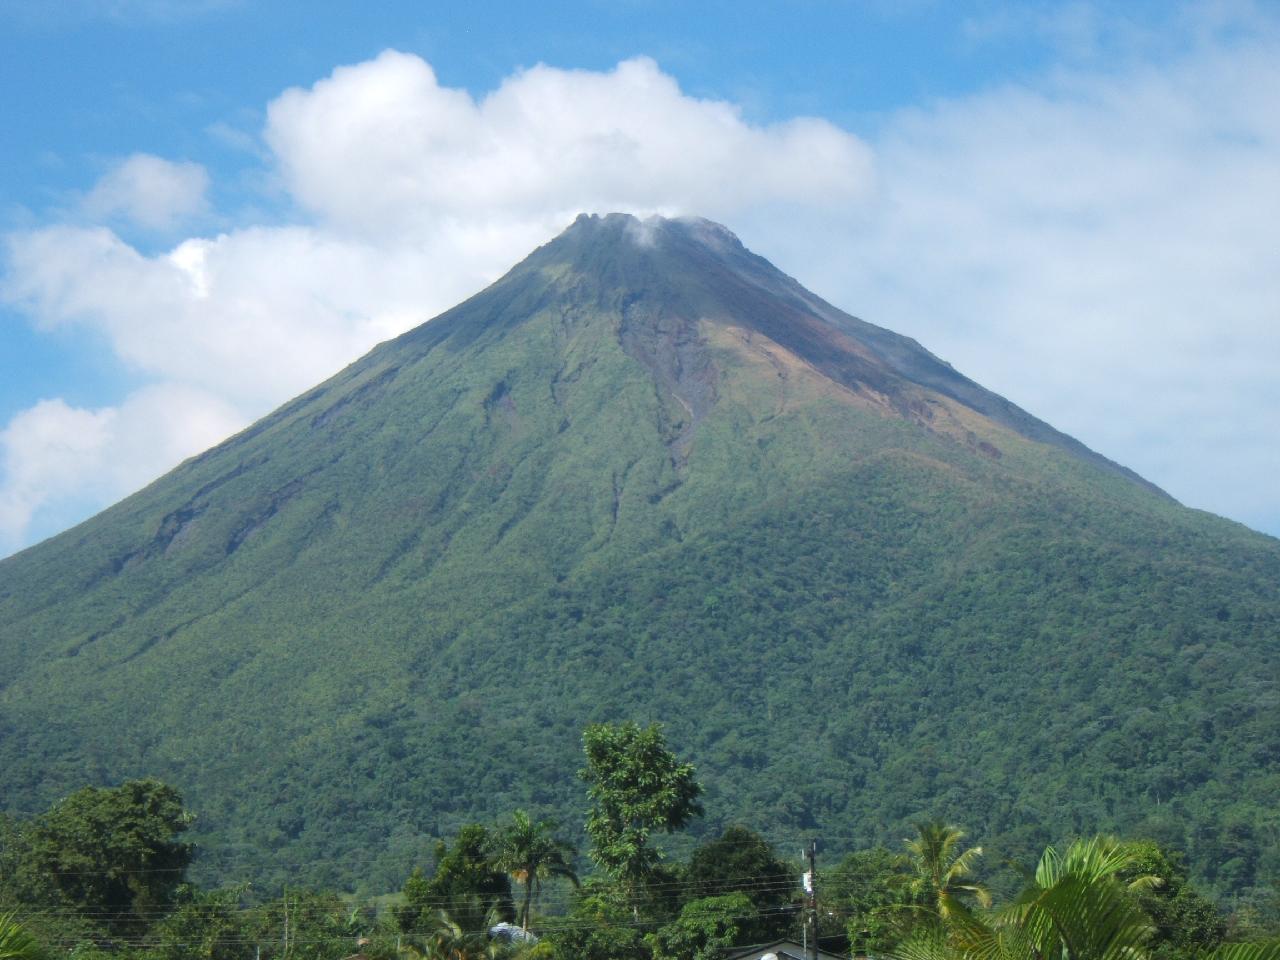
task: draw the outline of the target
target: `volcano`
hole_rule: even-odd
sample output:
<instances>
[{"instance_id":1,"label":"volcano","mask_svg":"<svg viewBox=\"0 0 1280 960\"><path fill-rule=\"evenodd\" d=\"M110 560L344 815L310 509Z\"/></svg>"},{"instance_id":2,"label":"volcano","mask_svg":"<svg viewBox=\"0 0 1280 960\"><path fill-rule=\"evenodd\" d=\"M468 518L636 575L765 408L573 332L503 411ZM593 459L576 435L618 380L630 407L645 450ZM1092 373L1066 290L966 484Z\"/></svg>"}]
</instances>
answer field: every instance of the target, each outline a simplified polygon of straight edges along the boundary
<instances>
[{"instance_id":1,"label":"volcano","mask_svg":"<svg viewBox=\"0 0 1280 960\"><path fill-rule=\"evenodd\" d=\"M8 808L33 811L80 785L153 774L181 787L198 815L205 876L394 887L437 835L520 808L580 823L580 729L590 721L664 721L670 744L697 764L706 791L706 834L740 821L777 840L820 834L834 850L899 839L910 820L935 813L1019 852L1071 832L1137 832L1186 849L1203 883L1243 891L1280 860L1271 807L1280 777L1280 542L1178 504L1154 486L965 377L917 343L829 306L709 220L583 216L482 293L371 352L331 379L93 519L0 563L0 783Z\"/></svg>"}]
</instances>

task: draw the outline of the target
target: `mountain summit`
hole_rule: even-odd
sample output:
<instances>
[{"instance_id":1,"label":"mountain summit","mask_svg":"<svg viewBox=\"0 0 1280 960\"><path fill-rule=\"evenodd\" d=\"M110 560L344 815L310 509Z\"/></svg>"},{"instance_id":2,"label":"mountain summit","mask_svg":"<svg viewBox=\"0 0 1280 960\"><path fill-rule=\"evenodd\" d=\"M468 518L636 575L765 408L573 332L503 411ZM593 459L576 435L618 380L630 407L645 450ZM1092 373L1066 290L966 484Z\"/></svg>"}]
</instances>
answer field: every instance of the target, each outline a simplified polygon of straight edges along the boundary
<instances>
[{"instance_id":1,"label":"mountain summit","mask_svg":"<svg viewBox=\"0 0 1280 960\"><path fill-rule=\"evenodd\" d=\"M602 217L583 214L558 238L541 248L494 287L515 286L523 279L536 284L567 275L573 284L591 278L584 289L561 285L565 297L588 302L596 295L595 309L621 313L620 337L623 348L648 368L658 383L701 416L714 397L714 365L700 324L711 323L738 331L748 342L756 335L861 399L927 426L954 401L1024 437L1048 443L1150 487L1148 483L968 379L910 339L852 317L826 303L759 256L750 253L728 229L704 218L646 219L617 213ZM444 336L457 325L438 322L411 335ZM936 424L944 432L955 425L948 422Z\"/></svg>"},{"instance_id":2,"label":"mountain summit","mask_svg":"<svg viewBox=\"0 0 1280 960\"><path fill-rule=\"evenodd\" d=\"M1260 831L1280 764L1278 542L1175 503L1152 486L961 375L915 342L838 311L744 248L728 230L704 220L645 219L584 216L480 294L374 351L253 426L84 524L0 563L0 786L15 809L34 809L82 783L156 774L186 789L211 848L229 852L203 869L218 875L395 885L434 837L518 806L576 823L580 728L599 718L661 719L707 785L708 831L737 819L780 839L817 831L846 845L898 838L906 822L929 812L1033 845L1076 830L1181 831L1200 874L1225 890L1251 886L1258 863L1227 866L1239 831L1259 830L1250 847L1280 858Z\"/></svg>"}]
</instances>

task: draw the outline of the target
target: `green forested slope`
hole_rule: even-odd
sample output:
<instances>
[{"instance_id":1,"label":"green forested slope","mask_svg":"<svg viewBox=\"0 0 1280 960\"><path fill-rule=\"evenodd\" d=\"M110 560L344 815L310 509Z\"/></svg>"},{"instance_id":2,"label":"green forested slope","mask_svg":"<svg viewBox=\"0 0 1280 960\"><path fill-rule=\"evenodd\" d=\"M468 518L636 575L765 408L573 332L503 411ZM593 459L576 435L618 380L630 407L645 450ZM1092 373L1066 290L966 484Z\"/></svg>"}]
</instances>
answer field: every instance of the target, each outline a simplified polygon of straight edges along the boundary
<instances>
[{"instance_id":1,"label":"green forested slope","mask_svg":"<svg viewBox=\"0 0 1280 960\"><path fill-rule=\"evenodd\" d=\"M708 788L706 832L737 818L780 835L820 830L853 846L898 838L907 820L932 810L1029 850L1067 831L1116 828L1186 846L1200 875L1223 892L1251 886L1280 869L1275 798L1280 782L1280 542L1183 507L883 330L872 336L704 225L664 224L656 239L613 217L580 222L477 298L375 352L242 434L76 529L0 564L0 788L10 809L35 809L76 786L150 773L180 785L227 857L200 867L223 876L295 877L297 862L316 880L390 886L435 835L518 806L577 822L579 733L586 722L617 718L663 721Z\"/></svg>"}]
</instances>

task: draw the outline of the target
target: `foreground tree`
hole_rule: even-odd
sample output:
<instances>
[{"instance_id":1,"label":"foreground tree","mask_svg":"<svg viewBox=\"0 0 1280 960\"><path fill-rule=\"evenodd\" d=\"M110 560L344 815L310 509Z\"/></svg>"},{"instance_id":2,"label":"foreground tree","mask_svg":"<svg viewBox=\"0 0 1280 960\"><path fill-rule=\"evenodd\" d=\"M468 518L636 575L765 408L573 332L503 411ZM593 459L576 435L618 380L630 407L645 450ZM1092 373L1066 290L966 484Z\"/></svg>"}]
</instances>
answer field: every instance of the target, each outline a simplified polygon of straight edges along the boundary
<instances>
[{"instance_id":1,"label":"foreground tree","mask_svg":"<svg viewBox=\"0 0 1280 960\"><path fill-rule=\"evenodd\" d=\"M225 945L233 950L226 960L252 960L260 956L262 960L341 960L352 956L355 951L368 958L386 957L393 951L385 941L378 943L375 911L356 908L337 893L327 891L286 889L280 898L264 904L250 914L251 922L240 941ZM171 960L190 960L201 955L179 942ZM154 960L147 956L138 960Z\"/></svg>"},{"instance_id":2,"label":"foreground tree","mask_svg":"<svg viewBox=\"0 0 1280 960\"><path fill-rule=\"evenodd\" d=\"M524 893L519 913L519 922L522 929L527 932L531 907L543 881L552 877L566 878L576 887L579 880L571 865L575 854L573 846L554 837L555 824L551 821L533 821L524 810L516 810L510 823L495 833L492 850L494 865L523 885Z\"/></svg>"},{"instance_id":3,"label":"foreground tree","mask_svg":"<svg viewBox=\"0 0 1280 960\"><path fill-rule=\"evenodd\" d=\"M588 880L580 890L571 913L566 917L548 919L539 947L548 948L554 960L651 960L652 952L645 940L642 925L635 923L634 907L627 894L618 884L602 879Z\"/></svg>"},{"instance_id":4,"label":"foreground tree","mask_svg":"<svg viewBox=\"0 0 1280 960\"><path fill-rule=\"evenodd\" d=\"M404 904L396 910L396 920L404 933L421 933L437 929L441 911L468 934L482 933L493 923L514 919L514 910L509 879L505 871L498 868L490 857L492 841L486 828L478 824L462 826L452 849L441 841L436 848L436 873L429 879L416 869L403 887Z\"/></svg>"},{"instance_id":5,"label":"foreground tree","mask_svg":"<svg viewBox=\"0 0 1280 960\"><path fill-rule=\"evenodd\" d=\"M745 934L744 924L754 918L756 911L750 899L742 891L692 901L686 904L676 920L664 926L646 938L653 951L653 960L718 960L726 950L740 943L750 942L752 938Z\"/></svg>"},{"instance_id":6,"label":"foreground tree","mask_svg":"<svg viewBox=\"0 0 1280 960\"><path fill-rule=\"evenodd\" d=\"M703 812L698 799L702 789L694 778L694 766L681 762L667 748L660 724L642 728L633 722L596 724L586 728L583 735L586 766L579 774L587 784L591 806L585 826L592 843L591 858L635 897L652 874L661 857L650 841L653 831L674 832Z\"/></svg>"},{"instance_id":7,"label":"foreground tree","mask_svg":"<svg viewBox=\"0 0 1280 960\"><path fill-rule=\"evenodd\" d=\"M1215 903L1202 895L1191 885L1180 854L1163 851L1154 841L1144 840L1125 844L1133 858L1132 864L1118 871L1117 876L1122 882L1130 882L1148 877L1158 878L1158 883L1142 882L1136 891L1140 905L1153 920L1154 930L1149 945L1150 953L1159 960L1182 960L1212 950L1223 942L1228 927Z\"/></svg>"},{"instance_id":8,"label":"foreground tree","mask_svg":"<svg viewBox=\"0 0 1280 960\"><path fill-rule=\"evenodd\" d=\"M1110 837L1100 836L1073 842L1061 856L1054 847L1047 848L1037 866L1033 880L1005 912L1003 927L1020 930L1037 956L1054 960L1122 960L1145 952L1154 926L1135 895L1159 882L1154 876L1133 874L1139 859L1133 848Z\"/></svg>"},{"instance_id":9,"label":"foreground tree","mask_svg":"<svg viewBox=\"0 0 1280 960\"><path fill-rule=\"evenodd\" d=\"M744 893L752 905L750 915L737 920L745 942L763 942L779 938L786 934L794 917L799 889L799 868L780 859L772 846L759 834L745 827L735 825L727 828L721 837L704 843L693 852L685 876L692 898L720 898L733 893Z\"/></svg>"},{"instance_id":10,"label":"foreground tree","mask_svg":"<svg viewBox=\"0 0 1280 960\"><path fill-rule=\"evenodd\" d=\"M29 856L34 867L49 878L65 902L82 914L101 918L101 926L115 935L139 932L169 908L194 854L194 847L177 839L195 819L184 809L182 795L173 787L151 779L129 781L116 788L83 788L55 805L32 825Z\"/></svg>"},{"instance_id":11,"label":"foreground tree","mask_svg":"<svg viewBox=\"0 0 1280 960\"><path fill-rule=\"evenodd\" d=\"M490 940L483 931L469 931L455 921L444 911L438 911L433 922L435 927L416 945L404 945L399 952L401 957L418 957L424 960L491 960L508 955L512 952L503 945Z\"/></svg>"},{"instance_id":12,"label":"foreground tree","mask_svg":"<svg viewBox=\"0 0 1280 960\"><path fill-rule=\"evenodd\" d=\"M969 899L984 907L990 907L991 896L984 886L968 879L982 853L981 846L960 850L959 845L966 834L956 827L937 820L915 824L919 836L906 842L914 875L909 886L916 903L933 912L944 923L963 919L970 914Z\"/></svg>"},{"instance_id":13,"label":"foreground tree","mask_svg":"<svg viewBox=\"0 0 1280 960\"><path fill-rule=\"evenodd\" d=\"M910 861L906 854L893 852L882 846L851 853L833 870L826 874L823 881L824 903L835 909L843 921L846 935L856 951L878 955L886 954L909 933L913 922L919 920L919 912L912 904Z\"/></svg>"},{"instance_id":14,"label":"foreground tree","mask_svg":"<svg viewBox=\"0 0 1280 960\"><path fill-rule=\"evenodd\" d=\"M0 960L43 960L48 955L42 947L11 914L0 915Z\"/></svg>"},{"instance_id":15,"label":"foreground tree","mask_svg":"<svg viewBox=\"0 0 1280 960\"><path fill-rule=\"evenodd\" d=\"M194 957L203 960L241 960L246 956L248 943L257 937L257 931L252 931L252 922L241 906L242 888L205 892L189 886L179 890L173 910L148 931L148 939L153 942L148 960L187 960Z\"/></svg>"},{"instance_id":16,"label":"foreground tree","mask_svg":"<svg viewBox=\"0 0 1280 960\"><path fill-rule=\"evenodd\" d=\"M1135 862L1132 854L1110 837L1075 842L1061 855L1052 846L1045 851L1026 889L1009 905L991 916L981 917L967 910L953 911L950 923L924 925L891 952L899 960L1142 960L1147 957L1146 944L1153 928L1150 920L1138 904L1134 891L1150 882L1147 877L1124 883L1117 878L1121 871Z\"/></svg>"}]
</instances>

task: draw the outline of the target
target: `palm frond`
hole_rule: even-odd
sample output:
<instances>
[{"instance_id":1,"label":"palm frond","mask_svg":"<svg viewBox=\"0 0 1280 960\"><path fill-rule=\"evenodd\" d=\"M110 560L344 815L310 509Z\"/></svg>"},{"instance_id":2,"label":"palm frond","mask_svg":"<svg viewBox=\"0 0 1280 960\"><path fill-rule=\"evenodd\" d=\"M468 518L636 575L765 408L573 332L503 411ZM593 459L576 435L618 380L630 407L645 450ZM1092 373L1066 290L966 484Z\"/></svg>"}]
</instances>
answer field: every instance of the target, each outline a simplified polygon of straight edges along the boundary
<instances>
[{"instance_id":1,"label":"palm frond","mask_svg":"<svg viewBox=\"0 0 1280 960\"><path fill-rule=\"evenodd\" d=\"M1037 945L1042 955L1049 955L1058 942L1074 960L1130 960L1141 955L1143 946L1153 930L1151 921L1122 886L1108 878L1100 879L1068 874L1047 890L1042 891L1031 905L1023 927Z\"/></svg>"},{"instance_id":2,"label":"palm frond","mask_svg":"<svg viewBox=\"0 0 1280 960\"><path fill-rule=\"evenodd\" d=\"M1199 954L1196 960L1280 960L1280 938L1267 941L1226 944L1206 953Z\"/></svg>"},{"instance_id":3,"label":"palm frond","mask_svg":"<svg viewBox=\"0 0 1280 960\"><path fill-rule=\"evenodd\" d=\"M955 857L947 871L947 878L966 876L972 873L977 860L982 856L983 851L981 847L972 847Z\"/></svg>"},{"instance_id":4,"label":"palm frond","mask_svg":"<svg viewBox=\"0 0 1280 960\"><path fill-rule=\"evenodd\" d=\"M1035 945L1025 931L1020 926L996 927L984 926L956 934L967 960L1040 960Z\"/></svg>"},{"instance_id":5,"label":"palm frond","mask_svg":"<svg viewBox=\"0 0 1280 960\"><path fill-rule=\"evenodd\" d=\"M910 938L895 945L887 953L888 960L962 960L963 954L949 940L942 929L935 925L926 925L914 933Z\"/></svg>"},{"instance_id":6,"label":"palm frond","mask_svg":"<svg viewBox=\"0 0 1280 960\"><path fill-rule=\"evenodd\" d=\"M1034 873L1034 881L1036 886L1043 889L1052 886L1061 876L1063 872L1062 865L1062 858L1055 847L1049 845L1043 852Z\"/></svg>"},{"instance_id":7,"label":"palm frond","mask_svg":"<svg viewBox=\"0 0 1280 960\"><path fill-rule=\"evenodd\" d=\"M1086 878L1098 879L1115 876L1123 870L1136 864L1137 854L1133 847L1109 836L1100 835L1086 840L1077 840L1071 844L1062 860L1062 872Z\"/></svg>"},{"instance_id":8,"label":"palm frond","mask_svg":"<svg viewBox=\"0 0 1280 960\"><path fill-rule=\"evenodd\" d=\"M0 960L42 960L46 955L45 950L36 940L15 918L13 913L0 915Z\"/></svg>"}]
</instances>

